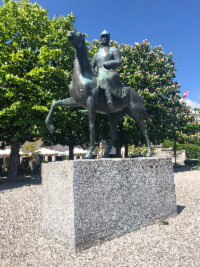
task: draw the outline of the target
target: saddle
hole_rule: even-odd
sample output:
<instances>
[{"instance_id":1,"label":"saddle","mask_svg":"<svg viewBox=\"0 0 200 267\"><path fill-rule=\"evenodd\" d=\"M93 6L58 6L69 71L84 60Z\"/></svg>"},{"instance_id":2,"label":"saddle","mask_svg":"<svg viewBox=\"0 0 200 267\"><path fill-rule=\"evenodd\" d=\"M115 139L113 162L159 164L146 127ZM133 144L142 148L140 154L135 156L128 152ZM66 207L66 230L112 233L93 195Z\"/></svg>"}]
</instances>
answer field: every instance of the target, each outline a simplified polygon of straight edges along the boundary
<instances>
[{"instance_id":1,"label":"saddle","mask_svg":"<svg viewBox=\"0 0 200 267\"><path fill-rule=\"evenodd\" d=\"M124 98L125 96L125 92L124 87L121 83L119 73L115 70L104 70L104 73L98 76L97 79L97 87L98 89L109 90L110 93L114 96L118 98Z\"/></svg>"}]
</instances>

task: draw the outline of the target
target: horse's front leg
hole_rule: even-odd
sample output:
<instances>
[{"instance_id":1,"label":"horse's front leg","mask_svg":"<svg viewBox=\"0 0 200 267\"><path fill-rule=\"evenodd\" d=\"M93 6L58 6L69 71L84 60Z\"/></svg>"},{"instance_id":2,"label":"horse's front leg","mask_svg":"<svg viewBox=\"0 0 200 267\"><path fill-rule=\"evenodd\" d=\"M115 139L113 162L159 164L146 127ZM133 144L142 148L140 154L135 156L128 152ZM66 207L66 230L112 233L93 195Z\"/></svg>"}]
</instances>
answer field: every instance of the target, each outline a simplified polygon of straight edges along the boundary
<instances>
[{"instance_id":1,"label":"horse's front leg","mask_svg":"<svg viewBox=\"0 0 200 267\"><path fill-rule=\"evenodd\" d=\"M95 147L95 123L96 113L94 107L94 100L92 96L90 96L87 101L87 106L89 118L89 122L90 138L90 146L88 151L86 155L85 154L85 159L92 159L92 153Z\"/></svg>"},{"instance_id":2,"label":"horse's front leg","mask_svg":"<svg viewBox=\"0 0 200 267\"><path fill-rule=\"evenodd\" d=\"M55 130L55 127L51 124L52 120L53 114L56 108L60 106L67 107L77 107L77 105L75 101L71 98L67 98L67 99L55 101L52 103L51 108L45 121L45 123L51 135L52 134L53 134Z\"/></svg>"}]
</instances>

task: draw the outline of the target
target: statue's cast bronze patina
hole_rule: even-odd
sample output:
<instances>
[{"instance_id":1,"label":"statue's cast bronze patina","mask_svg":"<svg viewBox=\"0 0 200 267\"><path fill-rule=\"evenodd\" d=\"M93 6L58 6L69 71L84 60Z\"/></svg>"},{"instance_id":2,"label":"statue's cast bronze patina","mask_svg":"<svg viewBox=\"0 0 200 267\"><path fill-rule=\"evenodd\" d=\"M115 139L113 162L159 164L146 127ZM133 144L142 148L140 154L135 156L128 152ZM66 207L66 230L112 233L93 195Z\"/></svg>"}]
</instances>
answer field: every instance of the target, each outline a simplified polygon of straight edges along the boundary
<instances>
[{"instance_id":1,"label":"statue's cast bronze patina","mask_svg":"<svg viewBox=\"0 0 200 267\"><path fill-rule=\"evenodd\" d=\"M143 120L143 116L148 117L142 98L130 87L124 86L121 84L119 75L115 68L121 65L121 57L118 49L109 46L110 34L106 31L102 31L101 38L102 48L95 54L91 64L89 62L87 46L86 46L83 34L76 31L70 31L68 34L68 39L74 47L76 51L72 81L69 86L70 98L62 100L54 101L45 122L50 133L53 134L54 130L54 127L51 123L54 110L59 106L70 107L84 107L89 117L90 141L90 146L85 158L90 159L92 158L92 153L95 147L95 117L97 113L107 114L108 117L112 135L103 157L107 158L114 144L114 142L117 136L117 123L127 114L133 118L141 130L146 139L148 147L147 156L151 156L151 146L146 127ZM95 72L95 68L97 65L97 72Z\"/></svg>"},{"instance_id":2,"label":"statue's cast bronze patina","mask_svg":"<svg viewBox=\"0 0 200 267\"><path fill-rule=\"evenodd\" d=\"M92 67L92 68L95 72L95 67L97 66L98 81L98 85L101 89L105 89L105 92L107 100L107 104L109 107L112 112L113 108L112 94L118 97L122 98L123 96L122 89L122 85L120 81L120 76L118 72L117 73L116 68L121 66L122 63L121 58L120 52L118 48L109 46L110 38L110 34L108 31L104 30L101 34L101 38L100 38L102 46L102 47L94 56L91 63Z\"/></svg>"}]
</instances>

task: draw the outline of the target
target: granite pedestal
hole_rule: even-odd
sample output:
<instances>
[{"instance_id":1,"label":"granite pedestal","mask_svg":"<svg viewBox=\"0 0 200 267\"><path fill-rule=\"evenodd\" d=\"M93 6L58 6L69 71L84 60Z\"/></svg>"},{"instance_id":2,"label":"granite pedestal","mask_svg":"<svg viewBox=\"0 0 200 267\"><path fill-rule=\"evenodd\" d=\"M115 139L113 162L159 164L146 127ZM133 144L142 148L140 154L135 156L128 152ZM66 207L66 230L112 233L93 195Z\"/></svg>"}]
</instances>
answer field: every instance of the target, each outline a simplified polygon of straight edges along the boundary
<instances>
[{"instance_id":1,"label":"granite pedestal","mask_svg":"<svg viewBox=\"0 0 200 267\"><path fill-rule=\"evenodd\" d=\"M43 231L50 237L65 245L70 249L74 251L81 251L97 244L102 241L109 240L120 236L124 234L155 223L156 221L177 215L173 172L171 159L165 158L139 158L135 159L111 159L67 161L47 163L42 163L43 207Z\"/></svg>"}]
</instances>

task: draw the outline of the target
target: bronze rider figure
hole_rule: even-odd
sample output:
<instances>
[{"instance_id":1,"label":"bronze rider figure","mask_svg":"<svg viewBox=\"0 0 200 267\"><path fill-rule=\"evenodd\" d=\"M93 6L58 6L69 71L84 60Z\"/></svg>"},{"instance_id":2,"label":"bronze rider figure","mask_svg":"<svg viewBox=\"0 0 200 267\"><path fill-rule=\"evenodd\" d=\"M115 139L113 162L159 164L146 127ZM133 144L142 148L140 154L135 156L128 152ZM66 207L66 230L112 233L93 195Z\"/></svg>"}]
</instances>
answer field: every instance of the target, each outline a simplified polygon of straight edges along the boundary
<instances>
[{"instance_id":1,"label":"bronze rider figure","mask_svg":"<svg viewBox=\"0 0 200 267\"><path fill-rule=\"evenodd\" d=\"M106 100L107 98L107 104L111 112L113 111L113 102L112 95L115 95L117 97L122 98L122 85L120 81L120 76L116 69L122 65L121 56L119 49L115 47L111 47L109 46L110 40L110 34L108 31L104 30L101 34L100 38L102 47L99 50L94 56L91 62L91 65L94 72L95 72L95 68L97 68L97 72L96 72L98 76L97 81L98 87L105 90Z\"/></svg>"}]
</instances>

